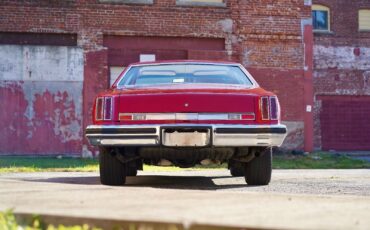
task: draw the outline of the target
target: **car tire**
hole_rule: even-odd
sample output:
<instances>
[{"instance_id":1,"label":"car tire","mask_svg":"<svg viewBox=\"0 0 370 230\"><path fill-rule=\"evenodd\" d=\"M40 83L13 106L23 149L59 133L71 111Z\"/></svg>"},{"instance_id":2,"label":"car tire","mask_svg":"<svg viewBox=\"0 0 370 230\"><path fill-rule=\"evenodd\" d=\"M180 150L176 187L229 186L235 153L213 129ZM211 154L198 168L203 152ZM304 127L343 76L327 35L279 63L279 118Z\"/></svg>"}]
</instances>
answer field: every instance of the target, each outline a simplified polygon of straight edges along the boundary
<instances>
[{"instance_id":1,"label":"car tire","mask_svg":"<svg viewBox=\"0 0 370 230\"><path fill-rule=\"evenodd\" d=\"M116 154L117 153L112 152L110 148L100 147L99 162L100 176L100 180L103 185L117 186L125 184L126 178L126 169L125 164L124 164L117 159Z\"/></svg>"},{"instance_id":2,"label":"car tire","mask_svg":"<svg viewBox=\"0 0 370 230\"><path fill-rule=\"evenodd\" d=\"M138 172L136 165L137 164L132 164L131 166L129 162L126 167L126 176L136 176L137 174L137 170Z\"/></svg>"},{"instance_id":3,"label":"car tire","mask_svg":"<svg viewBox=\"0 0 370 230\"><path fill-rule=\"evenodd\" d=\"M244 168L244 164L241 162L236 161L232 160L229 161L230 174L234 177L241 177L245 175Z\"/></svg>"},{"instance_id":4,"label":"car tire","mask_svg":"<svg viewBox=\"0 0 370 230\"><path fill-rule=\"evenodd\" d=\"M246 181L248 185L268 185L271 179L272 169L272 148L267 148L266 150L249 162L245 164L245 181Z\"/></svg>"}]
</instances>

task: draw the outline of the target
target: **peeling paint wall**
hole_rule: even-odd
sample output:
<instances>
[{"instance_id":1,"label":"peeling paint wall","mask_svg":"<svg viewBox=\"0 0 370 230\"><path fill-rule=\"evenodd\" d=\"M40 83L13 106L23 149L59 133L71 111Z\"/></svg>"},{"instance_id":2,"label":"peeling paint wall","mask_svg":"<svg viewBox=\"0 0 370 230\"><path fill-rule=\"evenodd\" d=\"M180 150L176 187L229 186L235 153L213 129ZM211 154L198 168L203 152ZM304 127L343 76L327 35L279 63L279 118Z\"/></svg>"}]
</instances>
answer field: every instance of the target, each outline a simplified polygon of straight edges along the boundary
<instances>
[{"instance_id":1,"label":"peeling paint wall","mask_svg":"<svg viewBox=\"0 0 370 230\"><path fill-rule=\"evenodd\" d=\"M29 153L38 154L80 154L82 149L81 143L82 139L82 96L83 74L83 54L82 49L73 47L53 46L0 45L0 97L2 101L3 108L0 112L0 154L25 154Z\"/></svg>"},{"instance_id":2,"label":"peeling paint wall","mask_svg":"<svg viewBox=\"0 0 370 230\"><path fill-rule=\"evenodd\" d=\"M369 106L366 101L370 101L370 33L359 30L358 13L360 9L370 8L370 1L366 0L347 1L325 0L313 0L313 3L323 5L330 9L331 24L329 33L314 33L314 70L313 74L315 103L314 104L314 143L316 149L322 149L323 146L331 146L335 150L335 141L329 139L333 137L339 132L339 127L346 122L349 130L355 127L365 127L369 123L368 112L360 109L354 111L354 107L349 106L351 103L364 106ZM341 118L339 112L345 104L347 111L352 111L353 117L357 114L364 114L349 123L345 118ZM368 139L368 135L358 131L356 135L358 140ZM342 149L344 141L337 137L337 147ZM367 146L360 143L353 142L353 149L359 150L359 146ZM320 122L329 120L334 121L331 126ZM333 105L338 106L337 112ZM352 143L346 143L349 147ZM350 131L342 134L347 135ZM323 113L331 113L328 119L329 115Z\"/></svg>"},{"instance_id":3,"label":"peeling paint wall","mask_svg":"<svg viewBox=\"0 0 370 230\"><path fill-rule=\"evenodd\" d=\"M336 69L341 70L349 69L364 70L370 70L370 47L365 47L343 46L326 46L318 44L314 46L315 66L316 70Z\"/></svg>"}]
</instances>

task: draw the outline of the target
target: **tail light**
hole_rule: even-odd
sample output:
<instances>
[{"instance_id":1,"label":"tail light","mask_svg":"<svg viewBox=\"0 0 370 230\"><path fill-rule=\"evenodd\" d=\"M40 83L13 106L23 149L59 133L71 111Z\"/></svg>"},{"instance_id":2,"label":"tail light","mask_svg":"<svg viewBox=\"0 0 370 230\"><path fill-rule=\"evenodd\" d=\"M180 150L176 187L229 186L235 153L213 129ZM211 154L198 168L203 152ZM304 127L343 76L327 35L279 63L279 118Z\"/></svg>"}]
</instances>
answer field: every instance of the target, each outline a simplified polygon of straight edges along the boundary
<instances>
[{"instance_id":1,"label":"tail light","mask_svg":"<svg viewBox=\"0 0 370 230\"><path fill-rule=\"evenodd\" d=\"M112 97L98 97L96 100L96 104L95 119L98 120L112 120L113 112L113 101Z\"/></svg>"},{"instance_id":2,"label":"tail light","mask_svg":"<svg viewBox=\"0 0 370 230\"><path fill-rule=\"evenodd\" d=\"M103 106L104 98L102 97L98 97L96 100L96 110L95 119L98 120L103 120L103 110L104 104Z\"/></svg>"},{"instance_id":3,"label":"tail light","mask_svg":"<svg viewBox=\"0 0 370 230\"><path fill-rule=\"evenodd\" d=\"M112 98L110 97L105 97L104 114L104 120L111 120L112 118Z\"/></svg>"},{"instance_id":4,"label":"tail light","mask_svg":"<svg viewBox=\"0 0 370 230\"><path fill-rule=\"evenodd\" d=\"M260 102L260 106L261 116L262 120L269 120L270 116L269 111L270 110L269 107L269 97L261 97Z\"/></svg>"},{"instance_id":5,"label":"tail light","mask_svg":"<svg viewBox=\"0 0 370 230\"><path fill-rule=\"evenodd\" d=\"M279 120L280 118L280 108L278 100L276 96L264 96L260 98L260 105L261 119L264 120Z\"/></svg>"},{"instance_id":6,"label":"tail light","mask_svg":"<svg viewBox=\"0 0 370 230\"><path fill-rule=\"evenodd\" d=\"M279 120L280 116L280 109L278 100L276 96L272 96L271 98L270 96L270 119L273 120Z\"/></svg>"}]
</instances>

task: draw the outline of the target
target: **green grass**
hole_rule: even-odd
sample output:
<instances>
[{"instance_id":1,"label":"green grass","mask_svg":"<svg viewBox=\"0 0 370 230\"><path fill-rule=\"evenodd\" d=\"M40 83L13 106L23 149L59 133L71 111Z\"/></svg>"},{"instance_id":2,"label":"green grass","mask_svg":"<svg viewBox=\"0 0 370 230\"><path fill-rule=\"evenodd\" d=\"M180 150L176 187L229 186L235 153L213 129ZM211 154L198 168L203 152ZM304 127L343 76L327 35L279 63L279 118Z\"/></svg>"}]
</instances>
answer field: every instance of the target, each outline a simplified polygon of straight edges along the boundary
<instances>
[{"instance_id":1,"label":"green grass","mask_svg":"<svg viewBox=\"0 0 370 230\"><path fill-rule=\"evenodd\" d=\"M67 172L72 171L85 172L98 171L98 161L95 159L73 158L69 157L59 159L55 157L27 157L9 156L0 157L0 172L39 172L43 171L56 172Z\"/></svg>"},{"instance_id":2,"label":"green grass","mask_svg":"<svg viewBox=\"0 0 370 230\"><path fill-rule=\"evenodd\" d=\"M7 156L2 156L0 159L0 173L17 172L40 172L44 171L51 172L98 172L98 161L95 159L91 159L73 158L67 157L59 159L55 157L29 157ZM354 159L344 155L339 155L319 152L307 155L308 156L300 155L284 154L274 155L273 168L278 169L347 169L370 168L370 162ZM183 169L176 167L163 167L144 165L144 171L178 171ZM224 164L220 165L198 166L184 170L194 170L215 169L226 168L228 164Z\"/></svg>"},{"instance_id":3,"label":"green grass","mask_svg":"<svg viewBox=\"0 0 370 230\"><path fill-rule=\"evenodd\" d=\"M370 169L370 162L365 161L352 158L342 154L335 154L322 152L313 153L308 155L300 155L296 156L291 154L275 155L273 161L273 167L276 169L361 169L365 168Z\"/></svg>"},{"instance_id":4,"label":"green grass","mask_svg":"<svg viewBox=\"0 0 370 230\"><path fill-rule=\"evenodd\" d=\"M40 216L36 215L33 216L28 222L24 223L20 223L17 219L15 215L13 214L12 210L7 210L5 211L0 211L0 230L17 230L21 229L30 230L101 230L100 228L90 227L90 226L86 224L70 226L59 225L55 226L50 224L44 224Z\"/></svg>"}]
</instances>

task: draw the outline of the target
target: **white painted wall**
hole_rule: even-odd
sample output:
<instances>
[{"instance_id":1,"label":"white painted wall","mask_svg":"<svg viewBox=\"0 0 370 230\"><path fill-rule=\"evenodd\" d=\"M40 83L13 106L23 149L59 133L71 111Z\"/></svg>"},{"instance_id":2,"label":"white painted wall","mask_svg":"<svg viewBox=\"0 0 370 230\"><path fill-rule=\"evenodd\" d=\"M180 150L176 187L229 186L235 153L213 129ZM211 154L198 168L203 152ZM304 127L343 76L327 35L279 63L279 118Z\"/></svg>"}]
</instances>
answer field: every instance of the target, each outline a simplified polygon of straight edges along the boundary
<instances>
[{"instance_id":1,"label":"white painted wall","mask_svg":"<svg viewBox=\"0 0 370 230\"><path fill-rule=\"evenodd\" d=\"M112 85L118 77L120 73L124 70L125 67L113 66L111 66L110 69L110 86L112 86Z\"/></svg>"},{"instance_id":2,"label":"white painted wall","mask_svg":"<svg viewBox=\"0 0 370 230\"><path fill-rule=\"evenodd\" d=\"M20 45L0 45L0 90L7 92L13 92L15 96L20 96L19 101L26 101L27 105L19 104L19 110L14 112L14 119L12 116L0 117L0 119L9 119L9 125L18 124L17 128L21 127L21 130L3 129L8 130L6 134L0 133L2 137L12 138L9 132L14 132L14 138L20 138L24 143L15 152L33 153L54 154L54 152L41 152L50 147L47 141L38 139L38 130L43 130L45 133L54 134L50 139L61 143L55 151L62 154L80 154L82 150L76 145L76 141L81 142L83 138L82 118L82 93L84 74L84 63L83 50L77 47L61 46L42 46ZM39 142L38 150L27 149L27 140ZM13 95L6 93L4 100L14 101ZM40 104L40 96L44 101ZM39 108L39 106L44 106L44 108ZM71 148L69 142L73 144ZM44 109L44 113L40 112Z\"/></svg>"},{"instance_id":3,"label":"white painted wall","mask_svg":"<svg viewBox=\"0 0 370 230\"><path fill-rule=\"evenodd\" d=\"M83 82L83 52L82 48L62 46L45 46L11 45L0 45L0 80L19 81L68 81L72 81Z\"/></svg>"},{"instance_id":4,"label":"white painted wall","mask_svg":"<svg viewBox=\"0 0 370 230\"><path fill-rule=\"evenodd\" d=\"M329 68L345 69L368 70L370 69L370 48L360 47L360 55L358 56L355 55L354 52L355 47L341 46L337 47L331 46L314 45L314 55L315 69L323 69L325 70Z\"/></svg>"}]
</instances>

